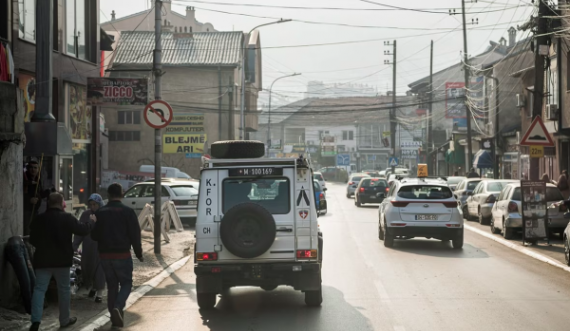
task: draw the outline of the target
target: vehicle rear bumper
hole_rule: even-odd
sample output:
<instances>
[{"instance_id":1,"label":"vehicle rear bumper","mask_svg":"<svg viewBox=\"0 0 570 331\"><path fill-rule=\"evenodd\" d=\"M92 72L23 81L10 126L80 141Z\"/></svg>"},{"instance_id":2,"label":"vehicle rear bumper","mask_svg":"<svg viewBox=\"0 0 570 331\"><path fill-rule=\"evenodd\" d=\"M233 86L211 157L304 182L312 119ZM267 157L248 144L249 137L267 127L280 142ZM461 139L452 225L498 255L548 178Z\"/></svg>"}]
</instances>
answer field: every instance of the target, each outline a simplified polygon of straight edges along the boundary
<instances>
[{"instance_id":1,"label":"vehicle rear bumper","mask_svg":"<svg viewBox=\"0 0 570 331\"><path fill-rule=\"evenodd\" d=\"M195 264L194 271L197 276L197 287L196 289L198 293L220 293L226 288L237 286L265 286L288 285L302 291L318 290L321 285L321 262L295 262L291 263L257 264ZM294 271L294 267L301 270ZM212 270L216 270L215 274Z\"/></svg>"},{"instance_id":2,"label":"vehicle rear bumper","mask_svg":"<svg viewBox=\"0 0 570 331\"><path fill-rule=\"evenodd\" d=\"M463 227L459 228L437 227L430 227L408 226L403 226L401 227L388 227L389 233L395 236L408 237L427 237L439 239L444 240L452 240L464 231Z\"/></svg>"},{"instance_id":3,"label":"vehicle rear bumper","mask_svg":"<svg viewBox=\"0 0 570 331\"><path fill-rule=\"evenodd\" d=\"M382 203L384 199L382 196L382 198L376 197L372 198L371 196L367 196L359 195L359 201L362 203Z\"/></svg>"},{"instance_id":4,"label":"vehicle rear bumper","mask_svg":"<svg viewBox=\"0 0 570 331\"><path fill-rule=\"evenodd\" d=\"M480 209L481 215L485 218L489 218L492 216L492 212L493 204L489 204L491 203L487 204L482 204L480 205Z\"/></svg>"},{"instance_id":5,"label":"vehicle rear bumper","mask_svg":"<svg viewBox=\"0 0 570 331\"><path fill-rule=\"evenodd\" d=\"M504 226L508 228L513 228L522 229L522 219L520 216L516 217L510 217L510 216L505 219Z\"/></svg>"}]
</instances>

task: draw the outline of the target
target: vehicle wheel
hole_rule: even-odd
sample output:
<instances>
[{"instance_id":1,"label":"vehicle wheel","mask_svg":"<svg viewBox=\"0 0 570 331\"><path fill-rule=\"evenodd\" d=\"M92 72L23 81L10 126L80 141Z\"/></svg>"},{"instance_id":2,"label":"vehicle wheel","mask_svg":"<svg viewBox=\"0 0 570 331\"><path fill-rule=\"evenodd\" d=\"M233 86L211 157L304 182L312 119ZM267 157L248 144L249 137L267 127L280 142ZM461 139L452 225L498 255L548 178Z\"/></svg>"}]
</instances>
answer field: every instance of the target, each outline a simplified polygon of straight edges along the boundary
<instances>
[{"instance_id":1,"label":"vehicle wheel","mask_svg":"<svg viewBox=\"0 0 570 331\"><path fill-rule=\"evenodd\" d=\"M197 300L199 308L204 310L208 310L213 309L216 303L216 294L214 293L197 293Z\"/></svg>"},{"instance_id":2,"label":"vehicle wheel","mask_svg":"<svg viewBox=\"0 0 570 331\"><path fill-rule=\"evenodd\" d=\"M346 197L350 199L351 197L351 195L347 193L346 196Z\"/></svg>"},{"instance_id":3,"label":"vehicle wheel","mask_svg":"<svg viewBox=\"0 0 570 331\"><path fill-rule=\"evenodd\" d=\"M322 287L320 287L319 290L313 291L306 291L305 294L305 302L307 306L312 307L317 307L321 305L322 301Z\"/></svg>"},{"instance_id":4,"label":"vehicle wheel","mask_svg":"<svg viewBox=\"0 0 570 331\"><path fill-rule=\"evenodd\" d=\"M383 232L384 236L384 246L390 248L394 246L394 236L390 234L388 229L385 225L385 231Z\"/></svg>"},{"instance_id":5,"label":"vehicle wheel","mask_svg":"<svg viewBox=\"0 0 570 331\"><path fill-rule=\"evenodd\" d=\"M259 141L248 140L244 141L236 140L228 140L226 141L221 141L215 142L211 144L211 153L212 157L217 158L223 159L240 158L259 158L265 155L265 144Z\"/></svg>"},{"instance_id":6,"label":"vehicle wheel","mask_svg":"<svg viewBox=\"0 0 570 331\"><path fill-rule=\"evenodd\" d=\"M465 220L470 220L470 217L467 206L464 206L463 208L462 206L463 216Z\"/></svg>"},{"instance_id":7,"label":"vehicle wheel","mask_svg":"<svg viewBox=\"0 0 570 331\"><path fill-rule=\"evenodd\" d=\"M275 285L271 284L273 285L265 285L261 286L262 289L266 291L271 291L275 290L278 286L279 285Z\"/></svg>"},{"instance_id":8,"label":"vehicle wheel","mask_svg":"<svg viewBox=\"0 0 570 331\"><path fill-rule=\"evenodd\" d=\"M378 228L378 235L380 240L384 240L384 234L383 230L381 226L381 224L379 221Z\"/></svg>"},{"instance_id":9,"label":"vehicle wheel","mask_svg":"<svg viewBox=\"0 0 570 331\"><path fill-rule=\"evenodd\" d=\"M504 239L505 239L509 240L513 238L514 229L510 228L507 228L505 225L502 231Z\"/></svg>"},{"instance_id":10,"label":"vehicle wheel","mask_svg":"<svg viewBox=\"0 0 570 331\"><path fill-rule=\"evenodd\" d=\"M464 241L464 233L465 232L461 231L462 232L453 239L452 240L453 249L460 250L458 249L462 249Z\"/></svg>"},{"instance_id":11,"label":"vehicle wheel","mask_svg":"<svg viewBox=\"0 0 570 331\"><path fill-rule=\"evenodd\" d=\"M494 221L493 217L491 217L490 224L490 229L493 234L499 234L501 231L494 226Z\"/></svg>"},{"instance_id":12,"label":"vehicle wheel","mask_svg":"<svg viewBox=\"0 0 570 331\"><path fill-rule=\"evenodd\" d=\"M357 196L355 196L355 204L357 207L361 207L362 204L360 203Z\"/></svg>"},{"instance_id":13,"label":"vehicle wheel","mask_svg":"<svg viewBox=\"0 0 570 331\"><path fill-rule=\"evenodd\" d=\"M489 224L489 220L488 218L484 218L480 210L479 210L478 214L479 222L482 225L487 225Z\"/></svg>"},{"instance_id":14,"label":"vehicle wheel","mask_svg":"<svg viewBox=\"0 0 570 331\"><path fill-rule=\"evenodd\" d=\"M566 265L570 266L570 243L568 242L568 238L565 237L564 240L564 245L565 259Z\"/></svg>"},{"instance_id":15,"label":"vehicle wheel","mask_svg":"<svg viewBox=\"0 0 570 331\"><path fill-rule=\"evenodd\" d=\"M233 207L225 214L220 226L220 236L223 244L228 251L237 256L243 258L253 258L261 255L267 251L273 244L276 236L276 226L272 214L260 205L253 203L242 203Z\"/></svg>"}]
</instances>

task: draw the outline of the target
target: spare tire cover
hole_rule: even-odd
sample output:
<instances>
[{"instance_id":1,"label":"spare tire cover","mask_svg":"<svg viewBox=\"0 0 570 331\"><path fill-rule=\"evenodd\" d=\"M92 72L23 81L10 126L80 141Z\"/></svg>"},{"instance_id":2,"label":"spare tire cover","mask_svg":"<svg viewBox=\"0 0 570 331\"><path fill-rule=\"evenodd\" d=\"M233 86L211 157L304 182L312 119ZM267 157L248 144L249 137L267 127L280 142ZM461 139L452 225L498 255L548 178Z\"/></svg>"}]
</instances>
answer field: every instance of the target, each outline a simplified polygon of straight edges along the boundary
<instances>
[{"instance_id":1,"label":"spare tire cover","mask_svg":"<svg viewBox=\"0 0 570 331\"><path fill-rule=\"evenodd\" d=\"M276 226L272 214L266 209L258 204L247 202L232 207L224 216L221 222L220 229L220 234L223 245L230 252L236 256L243 258L255 258L265 253L272 245L275 239L276 233Z\"/></svg>"},{"instance_id":2,"label":"spare tire cover","mask_svg":"<svg viewBox=\"0 0 570 331\"><path fill-rule=\"evenodd\" d=\"M265 156L265 146L263 142L250 140L245 141L235 140L229 140L227 141L222 141L214 142L211 146L211 153L212 157L217 158L223 159L242 158L259 158Z\"/></svg>"}]
</instances>

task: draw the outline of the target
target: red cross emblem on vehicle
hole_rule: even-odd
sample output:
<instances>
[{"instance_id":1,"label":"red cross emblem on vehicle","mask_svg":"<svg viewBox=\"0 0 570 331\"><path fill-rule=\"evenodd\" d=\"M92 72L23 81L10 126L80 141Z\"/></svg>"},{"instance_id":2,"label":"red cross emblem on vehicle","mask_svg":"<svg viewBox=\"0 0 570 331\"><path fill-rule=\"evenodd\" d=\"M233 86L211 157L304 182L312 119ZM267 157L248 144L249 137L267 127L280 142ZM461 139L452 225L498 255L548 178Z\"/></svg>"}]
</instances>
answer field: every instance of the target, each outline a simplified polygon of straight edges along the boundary
<instances>
[{"instance_id":1,"label":"red cross emblem on vehicle","mask_svg":"<svg viewBox=\"0 0 570 331\"><path fill-rule=\"evenodd\" d=\"M308 215L308 211L306 210L303 210L299 211L299 214L302 219L306 219Z\"/></svg>"}]
</instances>

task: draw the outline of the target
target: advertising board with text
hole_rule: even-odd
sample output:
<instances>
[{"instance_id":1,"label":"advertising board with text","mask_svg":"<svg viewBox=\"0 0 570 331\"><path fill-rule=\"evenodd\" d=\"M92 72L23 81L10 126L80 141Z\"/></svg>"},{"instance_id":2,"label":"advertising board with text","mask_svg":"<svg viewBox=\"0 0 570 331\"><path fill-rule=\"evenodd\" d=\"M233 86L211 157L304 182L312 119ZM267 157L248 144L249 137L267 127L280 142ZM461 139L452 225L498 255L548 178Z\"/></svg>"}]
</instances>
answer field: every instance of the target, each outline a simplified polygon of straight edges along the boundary
<instances>
[{"instance_id":1,"label":"advertising board with text","mask_svg":"<svg viewBox=\"0 0 570 331\"><path fill-rule=\"evenodd\" d=\"M107 78L109 77L98 78L92 77L88 79L87 104L93 106L108 106L131 105L146 105L148 102L148 78Z\"/></svg>"},{"instance_id":2,"label":"advertising board with text","mask_svg":"<svg viewBox=\"0 0 570 331\"><path fill-rule=\"evenodd\" d=\"M175 113L171 123L165 128L165 134L200 134L204 133L204 115L200 113L185 114L183 113Z\"/></svg>"},{"instance_id":3,"label":"advertising board with text","mask_svg":"<svg viewBox=\"0 0 570 331\"><path fill-rule=\"evenodd\" d=\"M449 82L445 84L446 93L445 97L446 107L446 118L466 118L465 93L465 83L461 82Z\"/></svg>"},{"instance_id":4,"label":"advertising board with text","mask_svg":"<svg viewBox=\"0 0 570 331\"><path fill-rule=\"evenodd\" d=\"M523 242L541 239L547 239L548 233L548 213L546 197L546 183L541 181L531 181L521 180L521 184L520 188L521 192L521 200L523 231Z\"/></svg>"},{"instance_id":5,"label":"advertising board with text","mask_svg":"<svg viewBox=\"0 0 570 331\"><path fill-rule=\"evenodd\" d=\"M163 137L163 154L184 154L188 158L200 158L205 151L204 147L207 143L207 135L205 134L204 123L205 119L204 114L198 113L175 113L171 122L165 129Z\"/></svg>"}]
</instances>

